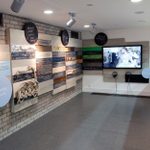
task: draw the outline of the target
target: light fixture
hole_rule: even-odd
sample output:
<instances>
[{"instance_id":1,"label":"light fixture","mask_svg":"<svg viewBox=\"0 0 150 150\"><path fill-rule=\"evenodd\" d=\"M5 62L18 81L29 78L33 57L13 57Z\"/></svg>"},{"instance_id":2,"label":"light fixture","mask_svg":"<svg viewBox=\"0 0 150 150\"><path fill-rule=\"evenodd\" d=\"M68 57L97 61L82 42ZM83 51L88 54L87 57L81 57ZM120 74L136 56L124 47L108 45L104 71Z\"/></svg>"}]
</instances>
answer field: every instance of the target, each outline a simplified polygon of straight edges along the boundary
<instances>
[{"instance_id":1,"label":"light fixture","mask_svg":"<svg viewBox=\"0 0 150 150\"><path fill-rule=\"evenodd\" d=\"M92 3L88 3L88 4L86 5L90 7L94 5Z\"/></svg>"},{"instance_id":2,"label":"light fixture","mask_svg":"<svg viewBox=\"0 0 150 150\"><path fill-rule=\"evenodd\" d=\"M54 13L53 12L52 10L45 10L44 13L45 14L49 15Z\"/></svg>"},{"instance_id":3,"label":"light fixture","mask_svg":"<svg viewBox=\"0 0 150 150\"><path fill-rule=\"evenodd\" d=\"M92 32L95 33L96 31L96 23L91 23L92 29L91 33Z\"/></svg>"},{"instance_id":4,"label":"light fixture","mask_svg":"<svg viewBox=\"0 0 150 150\"><path fill-rule=\"evenodd\" d=\"M84 28L90 28L90 25L86 24L88 25L84 25Z\"/></svg>"},{"instance_id":5,"label":"light fixture","mask_svg":"<svg viewBox=\"0 0 150 150\"><path fill-rule=\"evenodd\" d=\"M66 23L67 27L71 28L76 22L75 18L73 17L75 17L75 13L74 12L70 12L68 13L70 17L70 20Z\"/></svg>"},{"instance_id":6,"label":"light fixture","mask_svg":"<svg viewBox=\"0 0 150 150\"><path fill-rule=\"evenodd\" d=\"M12 4L11 3L11 7L10 7L13 12L18 13L23 5L25 1L26 0L14 0Z\"/></svg>"},{"instance_id":7,"label":"light fixture","mask_svg":"<svg viewBox=\"0 0 150 150\"><path fill-rule=\"evenodd\" d=\"M144 1L142 0L129 0L133 3L138 3Z\"/></svg>"},{"instance_id":8,"label":"light fixture","mask_svg":"<svg viewBox=\"0 0 150 150\"><path fill-rule=\"evenodd\" d=\"M144 11L137 11L134 13L139 15L141 14L144 14Z\"/></svg>"},{"instance_id":9,"label":"light fixture","mask_svg":"<svg viewBox=\"0 0 150 150\"><path fill-rule=\"evenodd\" d=\"M91 23L90 26L92 28L89 29L89 33L93 35L95 35L95 34L97 31L96 27L96 23Z\"/></svg>"}]
</instances>

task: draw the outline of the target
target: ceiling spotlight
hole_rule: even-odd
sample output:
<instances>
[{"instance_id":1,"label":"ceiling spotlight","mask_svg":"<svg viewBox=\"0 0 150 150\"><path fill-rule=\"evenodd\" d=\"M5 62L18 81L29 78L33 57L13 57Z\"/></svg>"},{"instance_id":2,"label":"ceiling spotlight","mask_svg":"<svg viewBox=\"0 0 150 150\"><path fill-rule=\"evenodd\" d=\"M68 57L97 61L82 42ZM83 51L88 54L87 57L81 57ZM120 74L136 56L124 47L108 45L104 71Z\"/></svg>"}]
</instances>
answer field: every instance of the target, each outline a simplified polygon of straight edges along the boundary
<instances>
[{"instance_id":1,"label":"ceiling spotlight","mask_svg":"<svg viewBox=\"0 0 150 150\"><path fill-rule=\"evenodd\" d=\"M10 7L13 12L18 13L23 5L25 1L26 0L14 0L11 6L12 7Z\"/></svg>"},{"instance_id":2,"label":"ceiling spotlight","mask_svg":"<svg viewBox=\"0 0 150 150\"><path fill-rule=\"evenodd\" d=\"M97 31L96 27L96 23L91 23L90 27L91 25L91 29L89 31L92 35L96 33Z\"/></svg>"},{"instance_id":3,"label":"ceiling spotlight","mask_svg":"<svg viewBox=\"0 0 150 150\"><path fill-rule=\"evenodd\" d=\"M92 32L96 32L96 23L91 23L92 28Z\"/></svg>"},{"instance_id":4,"label":"ceiling spotlight","mask_svg":"<svg viewBox=\"0 0 150 150\"><path fill-rule=\"evenodd\" d=\"M84 25L84 28L90 28L90 25Z\"/></svg>"},{"instance_id":5,"label":"ceiling spotlight","mask_svg":"<svg viewBox=\"0 0 150 150\"><path fill-rule=\"evenodd\" d=\"M50 15L48 14L53 14L53 11L51 10L46 10L45 9L44 14Z\"/></svg>"},{"instance_id":6,"label":"ceiling spotlight","mask_svg":"<svg viewBox=\"0 0 150 150\"><path fill-rule=\"evenodd\" d=\"M133 3L138 3L144 1L142 0L129 0Z\"/></svg>"},{"instance_id":7,"label":"ceiling spotlight","mask_svg":"<svg viewBox=\"0 0 150 150\"><path fill-rule=\"evenodd\" d=\"M66 23L67 27L71 28L76 22L75 18L73 17L75 17L75 13L71 12L69 12L70 20Z\"/></svg>"}]
</instances>

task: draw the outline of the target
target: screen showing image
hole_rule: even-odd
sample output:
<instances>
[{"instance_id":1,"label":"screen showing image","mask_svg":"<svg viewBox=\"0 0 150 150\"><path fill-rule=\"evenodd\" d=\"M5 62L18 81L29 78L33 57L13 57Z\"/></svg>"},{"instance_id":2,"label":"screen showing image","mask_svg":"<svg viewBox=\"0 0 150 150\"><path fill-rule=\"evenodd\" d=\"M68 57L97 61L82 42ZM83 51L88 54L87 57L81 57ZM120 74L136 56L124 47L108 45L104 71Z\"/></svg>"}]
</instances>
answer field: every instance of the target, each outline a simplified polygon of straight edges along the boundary
<instances>
[{"instance_id":1,"label":"screen showing image","mask_svg":"<svg viewBox=\"0 0 150 150\"><path fill-rule=\"evenodd\" d=\"M127 46L105 47L103 49L103 68L105 69L109 68L107 69L116 68L131 68L131 69L133 68L138 69L142 68L142 46L140 45L136 45L138 46Z\"/></svg>"}]
</instances>

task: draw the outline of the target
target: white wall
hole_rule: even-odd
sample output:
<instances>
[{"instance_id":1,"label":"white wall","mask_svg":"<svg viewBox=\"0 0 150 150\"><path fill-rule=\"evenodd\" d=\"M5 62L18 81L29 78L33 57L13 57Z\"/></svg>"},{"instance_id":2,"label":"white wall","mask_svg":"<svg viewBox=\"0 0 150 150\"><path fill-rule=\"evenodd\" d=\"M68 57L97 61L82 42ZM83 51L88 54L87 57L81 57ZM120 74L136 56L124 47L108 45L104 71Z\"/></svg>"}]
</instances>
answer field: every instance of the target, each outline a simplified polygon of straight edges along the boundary
<instances>
[{"instance_id":1,"label":"white wall","mask_svg":"<svg viewBox=\"0 0 150 150\"><path fill-rule=\"evenodd\" d=\"M117 85L116 83L111 80L113 80L111 76L111 74L109 77L111 81L111 82L104 80L104 72L106 71L84 71L83 80L83 92L92 92L105 93L122 94L133 95L150 96L150 84L138 83L133 83L117 82ZM134 28L136 29L110 30L104 32L108 35L108 39L125 38L126 43L127 42L144 41L150 41L150 28ZM88 32L83 32L82 35L83 40L86 39L93 39L95 35ZM110 70L110 72L113 72L115 70Z\"/></svg>"}]
</instances>

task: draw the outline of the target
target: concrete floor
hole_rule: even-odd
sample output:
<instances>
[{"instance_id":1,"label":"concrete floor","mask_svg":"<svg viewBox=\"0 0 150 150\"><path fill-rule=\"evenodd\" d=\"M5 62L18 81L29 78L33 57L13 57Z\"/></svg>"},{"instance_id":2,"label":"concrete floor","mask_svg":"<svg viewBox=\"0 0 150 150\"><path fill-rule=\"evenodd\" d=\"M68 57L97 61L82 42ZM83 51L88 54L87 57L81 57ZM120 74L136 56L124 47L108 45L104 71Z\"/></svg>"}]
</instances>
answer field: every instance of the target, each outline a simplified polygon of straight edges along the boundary
<instances>
[{"instance_id":1,"label":"concrete floor","mask_svg":"<svg viewBox=\"0 0 150 150\"><path fill-rule=\"evenodd\" d=\"M0 150L150 150L150 102L148 98L124 97L120 96L92 95L94 94L83 93L74 98L70 101L39 119L33 123L0 142Z\"/></svg>"}]
</instances>

